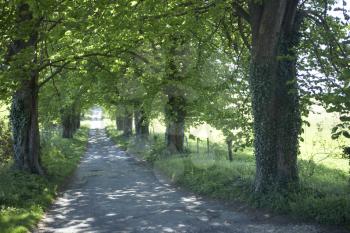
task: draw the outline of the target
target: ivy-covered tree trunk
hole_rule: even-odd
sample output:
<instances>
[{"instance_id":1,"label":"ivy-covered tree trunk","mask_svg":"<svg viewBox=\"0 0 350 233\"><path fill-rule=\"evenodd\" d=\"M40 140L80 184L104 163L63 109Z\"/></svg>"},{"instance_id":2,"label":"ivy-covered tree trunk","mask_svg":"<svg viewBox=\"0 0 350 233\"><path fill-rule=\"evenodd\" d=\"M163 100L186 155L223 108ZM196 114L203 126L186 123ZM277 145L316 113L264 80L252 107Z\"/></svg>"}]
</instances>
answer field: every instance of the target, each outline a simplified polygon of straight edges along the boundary
<instances>
[{"instance_id":1,"label":"ivy-covered tree trunk","mask_svg":"<svg viewBox=\"0 0 350 233\"><path fill-rule=\"evenodd\" d=\"M255 192L265 192L272 188L287 188L298 182L297 162L298 144L298 140L301 124L301 119L299 109L299 103L298 88L296 80L296 55L294 51L299 39L298 31L301 19L297 14L297 7L298 1L294 0L283 1L281 0L270 0L262 2L251 2L250 4L252 31L252 47L251 62L250 85L252 95L254 122L254 129L255 139L254 144L256 160Z\"/></svg>"},{"instance_id":2,"label":"ivy-covered tree trunk","mask_svg":"<svg viewBox=\"0 0 350 233\"><path fill-rule=\"evenodd\" d=\"M123 136L128 137L130 137L132 134L132 129L133 115L132 113L126 112L124 118L123 123L124 121Z\"/></svg>"},{"instance_id":3,"label":"ivy-covered tree trunk","mask_svg":"<svg viewBox=\"0 0 350 233\"><path fill-rule=\"evenodd\" d=\"M16 169L37 174L44 175L44 171L41 165L40 156L40 138L38 120L38 87L37 85L38 73L34 71L30 76L30 80L23 80L21 83L19 88L14 95L12 101L10 119L13 133L14 149L14 165Z\"/></svg>"},{"instance_id":4,"label":"ivy-covered tree trunk","mask_svg":"<svg viewBox=\"0 0 350 233\"><path fill-rule=\"evenodd\" d=\"M38 120L38 80L39 72L34 68L37 61L36 54L36 48L38 39L37 24L36 20L33 16L29 4L25 3L18 3L16 13L16 24L14 28L20 31L17 37L9 47L6 59L10 66L10 70L13 75L13 80L17 82L18 86L13 96L11 106L10 121L13 133L14 151L14 167L20 170L42 175L44 175L44 171L41 165L40 158L40 138ZM15 55L19 55L21 59L17 59Z\"/></svg>"},{"instance_id":5,"label":"ivy-covered tree trunk","mask_svg":"<svg viewBox=\"0 0 350 233\"><path fill-rule=\"evenodd\" d=\"M134 113L135 123L135 132L137 137L141 139L147 139L149 135L149 122L142 108L142 106L140 109L135 111Z\"/></svg>"},{"instance_id":6,"label":"ivy-covered tree trunk","mask_svg":"<svg viewBox=\"0 0 350 233\"><path fill-rule=\"evenodd\" d=\"M301 16L297 14L293 27L291 31L287 31L281 36L278 53L288 57L284 59L279 59L278 66L278 75L280 79L277 95L279 107L277 114L281 116L276 122L278 127L277 132L277 177L279 184L282 188L286 188L298 182L297 155L299 151L299 137L301 130L301 117L299 99L299 89L296 78L297 78L296 60L295 47L299 43L300 35L298 32L301 21Z\"/></svg>"}]
</instances>

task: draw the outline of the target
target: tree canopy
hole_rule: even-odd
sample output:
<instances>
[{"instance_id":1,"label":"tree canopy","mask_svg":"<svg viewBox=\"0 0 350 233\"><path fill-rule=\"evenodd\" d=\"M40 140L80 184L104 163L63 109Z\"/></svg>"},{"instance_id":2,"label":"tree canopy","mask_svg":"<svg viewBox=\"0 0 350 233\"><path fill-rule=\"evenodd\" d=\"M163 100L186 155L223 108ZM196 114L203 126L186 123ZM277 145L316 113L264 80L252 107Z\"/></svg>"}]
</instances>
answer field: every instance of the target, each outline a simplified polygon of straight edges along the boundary
<instances>
[{"instance_id":1,"label":"tree canopy","mask_svg":"<svg viewBox=\"0 0 350 233\"><path fill-rule=\"evenodd\" d=\"M0 99L11 104L11 123L14 141L14 158L16 167L21 170L44 175L45 171L40 162L40 126L62 124L64 137L71 137L78 127L81 114L87 109L96 104L103 106L116 117L117 124L129 135L133 114L139 135L148 134L148 125L151 120L163 115L166 127L166 147L172 153L184 153L184 133L192 125L205 122L222 131L229 145L236 150L253 145L256 157L256 173L255 192L265 192L272 187L286 188L298 183L298 173L296 165L302 120L302 115L307 115L311 103L321 103L330 111L339 112L342 123L333 129L333 137L344 136L349 138L349 77L349 11L346 1L320 0L249 0L229 1L225 0L193 1L176 0L170 1L140 0L130 1L87 0L65 1L39 0L0 0L0 59Z\"/></svg>"}]
</instances>

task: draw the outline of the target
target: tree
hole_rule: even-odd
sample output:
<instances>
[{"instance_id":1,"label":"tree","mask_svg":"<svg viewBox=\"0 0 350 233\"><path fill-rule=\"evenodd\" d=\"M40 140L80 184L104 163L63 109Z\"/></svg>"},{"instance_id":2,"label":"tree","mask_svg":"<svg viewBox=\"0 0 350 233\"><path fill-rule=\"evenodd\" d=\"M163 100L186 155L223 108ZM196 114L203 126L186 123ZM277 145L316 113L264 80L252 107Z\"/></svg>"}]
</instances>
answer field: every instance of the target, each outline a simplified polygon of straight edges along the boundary
<instances>
[{"instance_id":1,"label":"tree","mask_svg":"<svg viewBox=\"0 0 350 233\"><path fill-rule=\"evenodd\" d=\"M252 118L250 94L248 82L249 65L247 56L238 56L233 50L228 55L219 50L216 53L212 52L211 57L202 64L200 69L201 73L201 81L207 85L201 88L196 106L198 120L206 122L217 129L222 131L226 139L229 160L233 161L233 151L237 151L252 146L252 139L253 135L252 128ZM242 53L249 52L247 51L239 51Z\"/></svg>"},{"instance_id":2,"label":"tree","mask_svg":"<svg viewBox=\"0 0 350 233\"><path fill-rule=\"evenodd\" d=\"M255 140L254 144L256 160L256 168L255 191L264 192L272 188L289 188L298 182L297 160L298 146L298 137L301 127L301 115L300 96L301 90L298 85L303 83L303 74L297 72L305 61L299 58L312 56L314 61L315 49L309 45L316 41L315 33L305 27L311 22L319 21L315 24L311 24L318 30L322 28L328 31L327 36L321 36L321 41L326 41L338 34L344 34L341 30L332 31L325 23L330 16L328 11L334 3L326 1L300 1L296 0L276 1L255 1L241 1L233 4L233 14L236 20L242 38L251 49L250 87L252 95ZM246 32L244 25L242 27L241 19L245 20L250 29L250 33ZM333 20L334 25L341 25L338 20Z\"/></svg>"},{"instance_id":3,"label":"tree","mask_svg":"<svg viewBox=\"0 0 350 233\"><path fill-rule=\"evenodd\" d=\"M149 121L146 115L142 105L139 105L139 108L135 110L134 114L135 124L135 133L138 138L144 140L148 138L149 134Z\"/></svg>"},{"instance_id":4,"label":"tree","mask_svg":"<svg viewBox=\"0 0 350 233\"><path fill-rule=\"evenodd\" d=\"M254 122L256 168L255 191L263 192L271 188L271 184L280 187L288 187L290 184L298 182L297 162L298 144L298 137L300 132L301 122L301 118L299 108L299 102L298 89L296 79L296 55L294 51L300 39L299 29L301 24L302 19L297 10L298 5L298 1L292 0L287 1L278 1L250 2L252 36L250 86L252 95Z\"/></svg>"},{"instance_id":5,"label":"tree","mask_svg":"<svg viewBox=\"0 0 350 233\"><path fill-rule=\"evenodd\" d=\"M181 89L179 83L183 82L187 75L188 70L185 70L186 62L182 60L186 55L185 40L179 35L171 35L170 38L169 47L166 52L166 68L165 68L167 84L165 87L165 94L167 97L167 102L165 106L166 135L166 142L167 148L170 152L175 153L180 153L184 152L184 141L186 110L186 100L184 94L184 90Z\"/></svg>"},{"instance_id":6,"label":"tree","mask_svg":"<svg viewBox=\"0 0 350 233\"><path fill-rule=\"evenodd\" d=\"M76 21L72 20L77 14L77 8L71 7L72 2L65 2L57 5L55 1L36 2L23 0L15 3L4 2L2 6L4 12L1 16L1 22L7 25L1 28L4 36L1 40L1 48L6 47L7 53L2 55L4 59L1 65L2 73L1 77L2 87L8 95L12 95L11 117L10 118L14 141L14 165L17 169L42 175L44 174L44 170L41 165L40 160L40 143L38 117L38 96L40 88L49 82L54 77L69 65L90 56L108 56L108 53L101 49L97 52L93 52L86 54L88 49L83 49L83 40L72 39L72 29L77 29ZM85 21L88 25L92 21ZM81 15L86 11L80 11ZM82 5L83 8L88 5Z\"/></svg>"},{"instance_id":7,"label":"tree","mask_svg":"<svg viewBox=\"0 0 350 233\"><path fill-rule=\"evenodd\" d=\"M38 97L39 85L38 83L39 71L35 65L38 59L35 52L38 42L38 25L41 20L35 17L28 3L19 3L16 8L16 13L15 27L17 31L16 35L17 37L10 46L8 52L8 61L10 64L13 75L20 76L17 89L12 98L11 113L10 118L14 141L14 155L15 167L20 170L28 171L42 175L44 171L41 165L39 152L40 144L38 118ZM20 71L17 67L21 67Z\"/></svg>"}]
</instances>

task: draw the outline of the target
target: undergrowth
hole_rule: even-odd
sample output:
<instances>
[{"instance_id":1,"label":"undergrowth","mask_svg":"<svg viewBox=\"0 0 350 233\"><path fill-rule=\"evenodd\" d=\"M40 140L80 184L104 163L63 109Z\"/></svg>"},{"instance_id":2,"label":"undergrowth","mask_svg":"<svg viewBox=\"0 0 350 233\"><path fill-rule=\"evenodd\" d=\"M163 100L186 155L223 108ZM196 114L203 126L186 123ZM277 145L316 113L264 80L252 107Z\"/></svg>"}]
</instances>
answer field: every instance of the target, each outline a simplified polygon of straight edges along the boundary
<instances>
[{"instance_id":1,"label":"undergrowth","mask_svg":"<svg viewBox=\"0 0 350 233\"><path fill-rule=\"evenodd\" d=\"M11 170L11 163L4 166L0 167L0 232L5 233L18 233L27 232L33 229L42 216L45 210L50 204L56 196L58 189L69 175L73 172L85 150L88 136L88 128L82 128L76 134L73 139L63 139L58 135L53 136L51 140L47 140L42 146L42 162L47 171L47 177L42 177L37 175L33 175L21 172Z\"/></svg>"}]
</instances>

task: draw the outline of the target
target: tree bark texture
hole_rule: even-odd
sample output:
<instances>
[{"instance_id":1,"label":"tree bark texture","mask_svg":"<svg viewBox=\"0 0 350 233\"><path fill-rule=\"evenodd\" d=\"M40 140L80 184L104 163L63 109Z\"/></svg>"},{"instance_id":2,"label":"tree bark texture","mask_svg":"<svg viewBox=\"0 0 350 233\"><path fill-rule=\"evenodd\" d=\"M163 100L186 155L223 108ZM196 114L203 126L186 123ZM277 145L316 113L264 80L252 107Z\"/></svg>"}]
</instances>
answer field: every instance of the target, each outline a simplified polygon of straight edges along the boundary
<instances>
[{"instance_id":1,"label":"tree bark texture","mask_svg":"<svg viewBox=\"0 0 350 233\"><path fill-rule=\"evenodd\" d=\"M80 127L80 110L76 105L76 103L71 106L69 106L66 108L62 110L61 118L62 128L63 129L62 133L62 137L65 138L73 138L74 134Z\"/></svg>"},{"instance_id":2,"label":"tree bark texture","mask_svg":"<svg viewBox=\"0 0 350 233\"><path fill-rule=\"evenodd\" d=\"M226 141L227 145L228 153L228 157L229 161L233 161L233 155L232 144L232 140L230 139Z\"/></svg>"},{"instance_id":3,"label":"tree bark texture","mask_svg":"<svg viewBox=\"0 0 350 233\"><path fill-rule=\"evenodd\" d=\"M37 43L38 35L36 25L36 21L33 17L30 7L27 3L19 3L17 7L17 23L16 28L19 30L24 30L28 32L28 37L16 38L9 48L6 60L8 60L13 73L17 75L14 79L18 81L18 86L13 96L11 106L10 121L13 133L14 149L14 167L19 170L37 174L44 175L44 171L41 165L40 154L40 139L38 119L38 71L34 68L37 61L35 52ZM21 54L24 50L26 53L21 60L17 60L14 56ZM31 27L29 31L27 27Z\"/></svg>"},{"instance_id":4,"label":"tree bark texture","mask_svg":"<svg viewBox=\"0 0 350 233\"><path fill-rule=\"evenodd\" d=\"M131 111L131 114L130 112L126 112L124 118L123 123L124 121L123 136L128 137L130 137L132 134L133 119L133 115Z\"/></svg>"},{"instance_id":5,"label":"tree bark texture","mask_svg":"<svg viewBox=\"0 0 350 233\"><path fill-rule=\"evenodd\" d=\"M183 109L182 111L182 103L185 101L181 98L177 97L170 97L168 101L168 106L167 104L165 113L167 121L166 130L166 135L167 149L172 152L175 153L183 153L184 151L184 141L185 119L185 114Z\"/></svg>"},{"instance_id":6,"label":"tree bark texture","mask_svg":"<svg viewBox=\"0 0 350 233\"><path fill-rule=\"evenodd\" d=\"M252 34L251 68L250 73L250 87L252 95L254 123L254 130L255 138L254 143L256 163L255 192L264 192L274 188L288 188L292 185L298 182L297 160L298 146L298 140L301 124L301 118L299 110L299 103L298 88L296 80L296 59L295 48L298 44L299 40L299 28L301 20L297 13L298 0L268 0L263 2L251 1L249 6L251 18Z\"/></svg>"},{"instance_id":7,"label":"tree bark texture","mask_svg":"<svg viewBox=\"0 0 350 233\"><path fill-rule=\"evenodd\" d=\"M143 139L147 139L149 135L149 122L145 113L142 108L141 106L139 110L138 108L134 113L135 123L135 132L137 137Z\"/></svg>"},{"instance_id":8,"label":"tree bark texture","mask_svg":"<svg viewBox=\"0 0 350 233\"><path fill-rule=\"evenodd\" d=\"M43 175L44 171L41 165L40 156L40 138L38 120L38 96L37 77L37 73L33 73L31 79L22 81L21 85L14 95L12 101L10 119L12 128L14 144L14 165L16 169L32 173Z\"/></svg>"},{"instance_id":9,"label":"tree bark texture","mask_svg":"<svg viewBox=\"0 0 350 233\"><path fill-rule=\"evenodd\" d=\"M124 118L122 116L118 115L116 117L116 124L117 130L122 131L123 131L124 127Z\"/></svg>"},{"instance_id":10,"label":"tree bark texture","mask_svg":"<svg viewBox=\"0 0 350 233\"><path fill-rule=\"evenodd\" d=\"M186 77L186 72L178 63L186 56L186 52L183 46L185 42L183 38L176 35L171 37L171 41L170 46L167 53L167 64L166 71L168 84L165 89L165 93L167 96L167 102L165 108L166 134L165 136L167 149L172 153L184 153L184 133L185 129L186 107L186 100L184 91L181 85L179 85Z\"/></svg>"}]
</instances>

